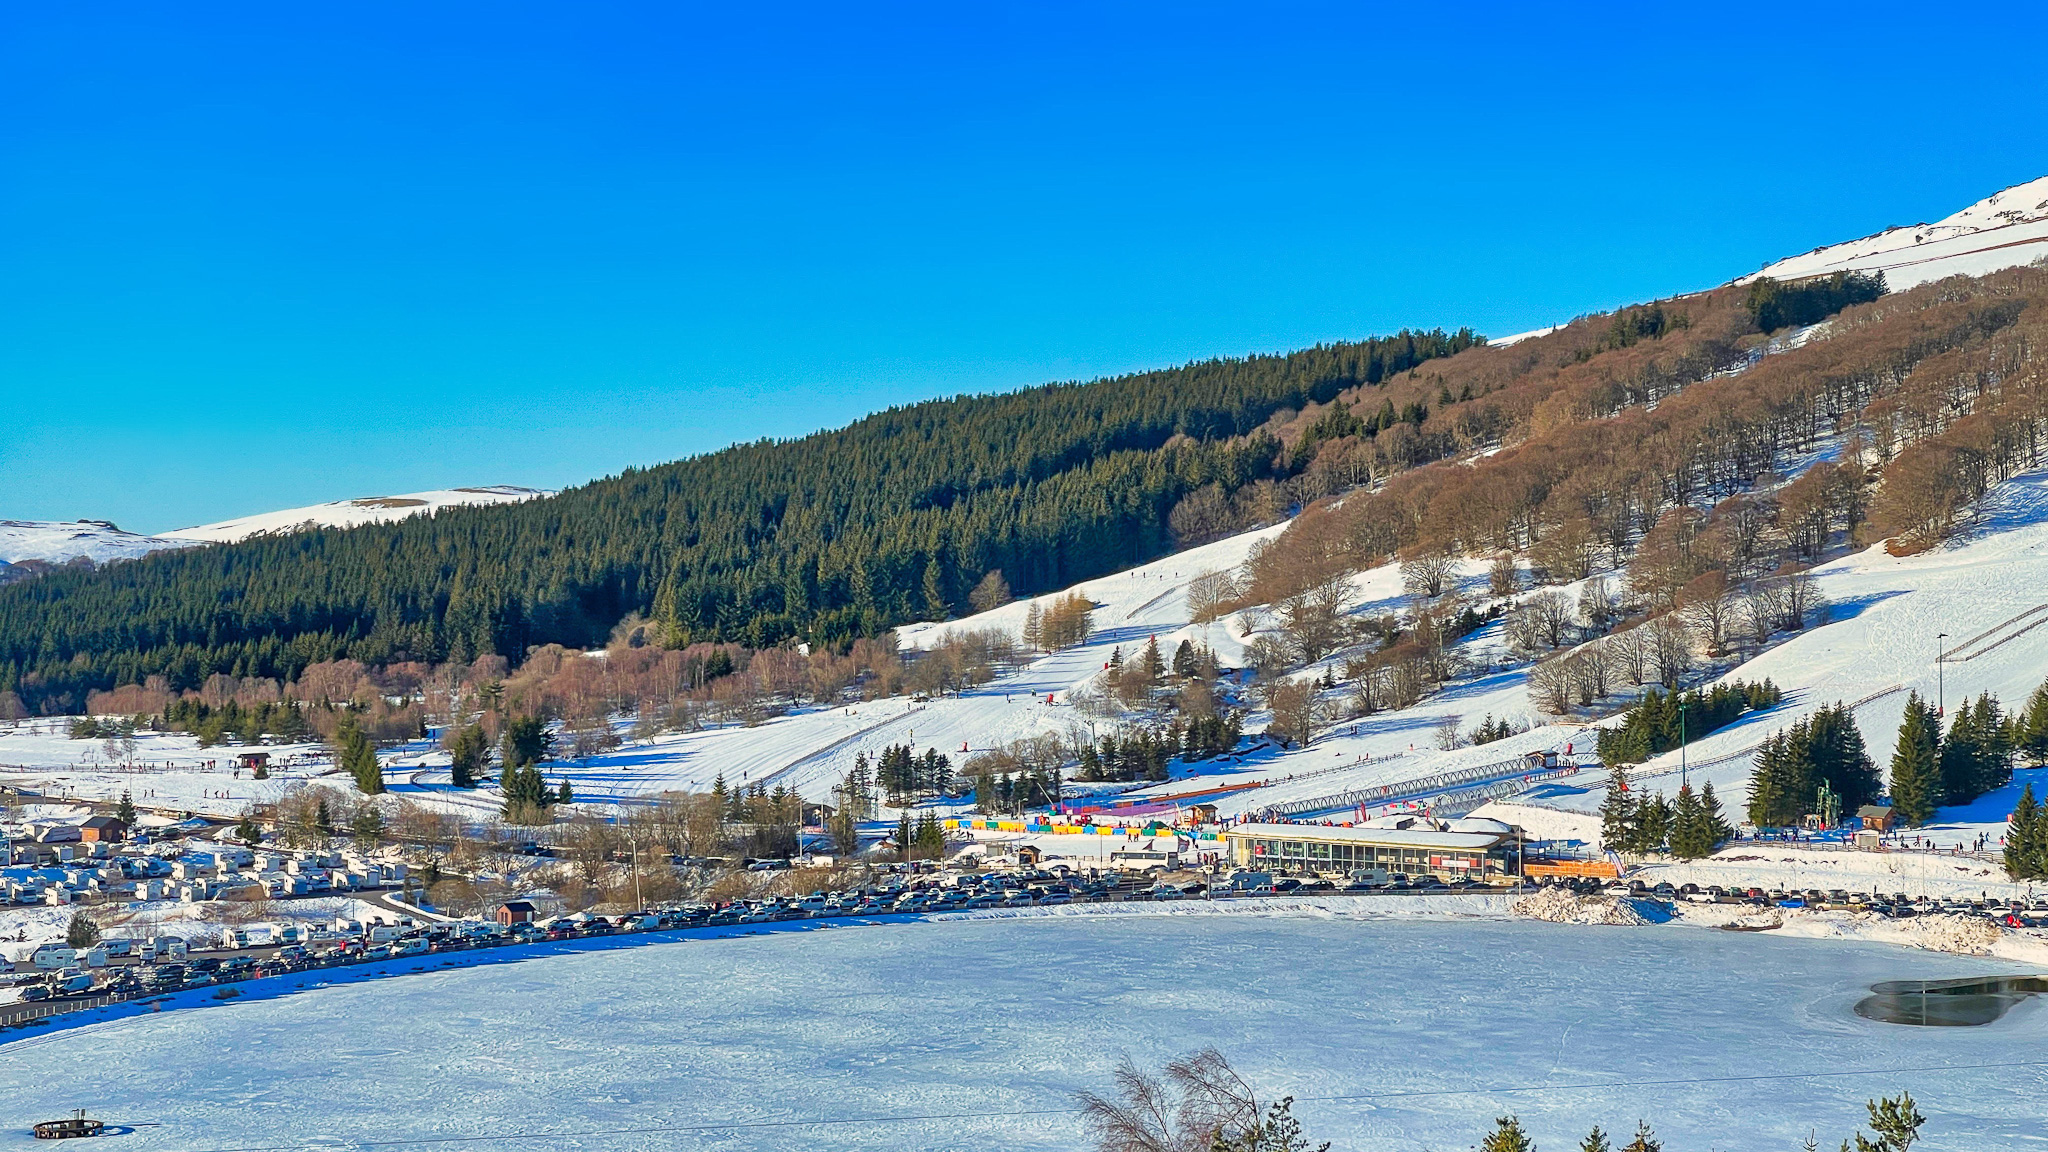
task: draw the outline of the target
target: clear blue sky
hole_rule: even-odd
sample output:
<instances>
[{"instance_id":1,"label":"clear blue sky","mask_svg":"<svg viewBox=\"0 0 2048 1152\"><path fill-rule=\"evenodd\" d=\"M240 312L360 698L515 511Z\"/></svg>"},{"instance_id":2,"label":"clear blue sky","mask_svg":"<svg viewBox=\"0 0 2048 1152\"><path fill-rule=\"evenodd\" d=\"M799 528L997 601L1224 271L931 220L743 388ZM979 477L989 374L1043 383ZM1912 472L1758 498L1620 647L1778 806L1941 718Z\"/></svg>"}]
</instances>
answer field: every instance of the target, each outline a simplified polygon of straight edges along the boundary
<instances>
[{"instance_id":1,"label":"clear blue sky","mask_svg":"<svg viewBox=\"0 0 2048 1152\"><path fill-rule=\"evenodd\" d=\"M562 485L751 438L801 434L889 404L1424 326L1468 324L1497 335L1729 278L1784 254L1949 212L2048 169L2048 118L2041 115L2043 10L2005 5L1995 21L1930 21L1929 7L1530 6L1198 5L842 6L549 4L131 5L12 4L0 32L0 517L110 519L144 532L336 498L466 484Z\"/></svg>"}]
</instances>

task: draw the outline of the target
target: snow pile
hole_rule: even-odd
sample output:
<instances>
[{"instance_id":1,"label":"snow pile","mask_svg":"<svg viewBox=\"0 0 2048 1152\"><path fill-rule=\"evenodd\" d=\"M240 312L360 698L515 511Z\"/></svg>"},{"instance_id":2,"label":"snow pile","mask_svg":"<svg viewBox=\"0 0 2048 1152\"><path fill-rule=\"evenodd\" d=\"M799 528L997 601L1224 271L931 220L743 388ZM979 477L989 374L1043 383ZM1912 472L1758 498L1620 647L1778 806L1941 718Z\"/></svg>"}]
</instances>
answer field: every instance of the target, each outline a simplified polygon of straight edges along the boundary
<instances>
[{"instance_id":1,"label":"snow pile","mask_svg":"<svg viewBox=\"0 0 2048 1152\"><path fill-rule=\"evenodd\" d=\"M1561 887L1551 887L1516 902L1510 908L1511 914L1517 917L1561 924L1600 926L1642 926L1651 923L1632 901L1617 897L1599 896L1580 897Z\"/></svg>"}]
</instances>

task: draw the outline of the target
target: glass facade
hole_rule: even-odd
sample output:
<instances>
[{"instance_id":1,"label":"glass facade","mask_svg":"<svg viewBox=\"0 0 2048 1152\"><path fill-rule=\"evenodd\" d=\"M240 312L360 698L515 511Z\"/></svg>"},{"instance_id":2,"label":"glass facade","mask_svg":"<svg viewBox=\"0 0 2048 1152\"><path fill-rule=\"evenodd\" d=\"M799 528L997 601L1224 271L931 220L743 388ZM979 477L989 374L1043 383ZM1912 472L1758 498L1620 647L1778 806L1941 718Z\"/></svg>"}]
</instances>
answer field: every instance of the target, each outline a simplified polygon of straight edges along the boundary
<instances>
[{"instance_id":1,"label":"glass facade","mask_svg":"<svg viewBox=\"0 0 2048 1152\"><path fill-rule=\"evenodd\" d=\"M1506 841L1489 850L1413 847L1360 843L1259 837L1239 840L1238 860L1241 866L1281 873L1346 873L1356 869L1376 868L1413 875L1429 874L1449 877L1512 873L1509 863L1511 843Z\"/></svg>"}]
</instances>

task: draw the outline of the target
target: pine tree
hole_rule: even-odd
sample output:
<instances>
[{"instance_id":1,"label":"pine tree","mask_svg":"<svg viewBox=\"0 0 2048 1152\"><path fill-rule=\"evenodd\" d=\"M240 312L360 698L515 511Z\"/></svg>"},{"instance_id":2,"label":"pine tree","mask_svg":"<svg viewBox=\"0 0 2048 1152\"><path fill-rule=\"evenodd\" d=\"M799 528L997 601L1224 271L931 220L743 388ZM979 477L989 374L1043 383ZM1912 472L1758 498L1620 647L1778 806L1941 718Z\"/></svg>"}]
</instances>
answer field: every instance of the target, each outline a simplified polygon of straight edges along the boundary
<instances>
[{"instance_id":1,"label":"pine tree","mask_svg":"<svg viewBox=\"0 0 2048 1152\"><path fill-rule=\"evenodd\" d=\"M1715 842L1713 828L1707 817L1700 799L1687 784L1680 787L1674 808L1669 843L1670 852L1681 859L1692 860L1711 854Z\"/></svg>"},{"instance_id":2,"label":"pine tree","mask_svg":"<svg viewBox=\"0 0 2048 1152\"><path fill-rule=\"evenodd\" d=\"M1721 805L1710 780L1703 784L1700 796L1700 805L1703 826L1710 845L1709 851L1733 835L1733 829L1724 818Z\"/></svg>"},{"instance_id":3,"label":"pine tree","mask_svg":"<svg viewBox=\"0 0 2048 1152\"><path fill-rule=\"evenodd\" d=\"M556 796L556 802L560 804L566 804L574 802L574 795L569 779L565 778L560 781Z\"/></svg>"},{"instance_id":4,"label":"pine tree","mask_svg":"<svg viewBox=\"0 0 2048 1152\"><path fill-rule=\"evenodd\" d=\"M369 796L385 792L381 768L369 739L362 733L353 716L344 716L337 733L338 752L337 765L352 778L358 789Z\"/></svg>"},{"instance_id":5,"label":"pine tree","mask_svg":"<svg viewBox=\"0 0 2048 1152\"><path fill-rule=\"evenodd\" d=\"M1939 722L1932 710L1915 691L1909 696L1891 763L1891 797L1895 813L1901 824L1918 827L1932 819L1941 798L1941 784Z\"/></svg>"},{"instance_id":6,"label":"pine tree","mask_svg":"<svg viewBox=\"0 0 2048 1152\"><path fill-rule=\"evenodd\" d=\"M2032 764L2048 763L2048 683L2044 683L2031 694L2024 710L2015 719L2014 741L2018 751L2024 754Z\"/></svg>"},{"instance_id":7,"label":"pine tree","mask_svg":"<svg viewBox=\"0 0 2048 1152\"><path fill-rule=\"evenodd\" d=\"M375 848L384 830L383 818L375 805L366 803L358 811L351 823L351 830L354 841L359 850L368 851Z\"/></svg>"},{"instance_id":8,"label":"pine tree","mask_svg":"<svg viewBox=\"0 0 2048 1152\"><path fill-rule=\"evenodd\" d=\"M1844 702L1818 709L1805 723L1803 743L1804 761L1808 775L1797 795L1811 795L1819 781L1826 781L1840 800L1844 811L1852 812L1877 798L1883 788L1874 764L1869 756L1852 711Z\"/></svg>"},{"instance_id":9,"label":"pine tree","mask_svg":"<svg viewBox=\"0 0 2048 1152\"><path fill-rule=\"evenodd\" d=\"M1195 675L1197 661L1192 640L1184 638L1177 647L1172 660L1172 670L1176 678L1183 680L1190 679Z\"/></svg>"},{"instance_id":10,"label":"pine tree","mask_svg":"<svg viewBox=\"0 0 2048 1152\"><path fill-rule=\"evenodd\" d=\"M1941 803L1952 806L1970 803L1981 792L1979 787L1983 757L1982 736L1977 726L1977 713L1966 698L1952 716L1948 736L1940 743L1939 768Z\"/></svg>"},{"instance_id":11,"label":"pine tree","mask_svg":"<svg viewBox=\"0 0 2048 1152\"><path fill-rule=\"evenodd\" d=\"M1639 805L1635 828L1634 851L1645 854L1665 851L1674 825L1674 809L1661 792Z\"/></svg>"},{"instance_id":12,"label":"pine tree","mask_svg":"<svg viewBox=\"0 0 2048 1152\"><path fill-rule=\"evenodd\" d=\"M251 813L245 812L236 826L235 835L246 844L253 847L261 842L261 832Z\"/></svg>"},{"instance_id":13,"label":"pine tree","mask_svg":"<svg viewBox=\"0 0 2048 1152\"><path fill-rule=\"evenodd\" d=\"M2030 782L2023 789L2009 820L2004 851L2005 869L2014 881L2041 878L2042 861L2036 853L2036 842L2040 835L2042 816Z\"/></svg>"},{"instance_id":14,"label":"pine tree","mask_svg":"<svg viewBox=\"0 0 2048 1152\"><path fill-rule=\"evenodd\" d=\"M1800 795L1790 781L1792 773L1790 737L1781 731L1765 739L1755 756L1747 808L1748 821L1758 828L1783 827L1797 822Z\"/></svg>"},{"instance_id":15,"label":"pine tree","mask_svg":"<svg viewBox=\"0 0 2048 1152\"><path fill-rule=\"evenodd\" d=\"M452 783L454 787L464 789L473 788L487 758L489 745L488 737L480 723L474 723L458 732L450 745Z\"/></svg>"},{"instance_id":16,"label":"pine tree","mask_svg":"<svg viewBox=\"0 0 2048 1152\"><path fill-rule=\"evenodd\" d=\"M1610 770L1610 780L1601 809L1602 825L1602 843L1609 849L1615 851L1632 851L1637 814L1638 803L1631 790L1626 768L1617 765Z\"/></svg>"},{"instance_id":17,"label":"pine tree","mask_svg":"<svg viewBox=\"0 0 2048 1152\"><path fill-rule=\"evenodd\" d=\"M1611 1145L1605 1132L1596 1125L1582 1141L1578 1152L1612 1152Z\"/></svg>"},{"instance_id":18,"label":"pine tree","mask_svg":"<svg viewBox=\"0 0 2048 1152\"><path fill-rule=\"evenodd\" d=\"M124 827L133 828L137 815L130 791L124 788L116 812L116 817Z\"/></svg>"},{"instance_id":19,"label":"pine tree","mask_svg":"<svg viewBox=\"0 0 2048 1152\"><path fill-rule=\"evenodd\" d=\"M1874 1143L1858 1132L1854 1137L1856 1152L1906 1152L1919 1139L1919 1131L1926 1121L1909 1092L1898 1097L1867 1101L1870 1128L1880 1137ZM1842 1148L1846 1149L1850 1146L1845 1141Z\"/></svg>"},{"instance_id":20,"label":"pine tree","mask_svg":"<svg viewBox=\"0 0 2048 1152\"><path fill-rule=\"evenodd\" d=\"M89 949L100 942L102 934L95 922L82 910L75 910L67 928L66 945L71 948L79 950Z\"/></svg>"},{"instance_id":21,"label":"pine tree","mask_svg":"<svg viewBox=\"0 0 2048 1152\"><path fill-rule=\"evenodd\" d=\"M1533 1152L1533 1143L1515 1116L1497 1117L1495 1129L1485 1137L1480 1146L1480 1152Z\"/></svg>"},{"instance_id":22,"label":"pine tree","mask_svg":"<svg viewBox=\"0 0 2048 1152\"><path fill-rule=\"evenodd\" d=\"M1647 1122L1640 1120L1632 1142L1622 1148L1622 1152L1661 1152L1662 1147L1661 1142L1655 1139L1654 1134Z\"/></svg>"}]
</instances>

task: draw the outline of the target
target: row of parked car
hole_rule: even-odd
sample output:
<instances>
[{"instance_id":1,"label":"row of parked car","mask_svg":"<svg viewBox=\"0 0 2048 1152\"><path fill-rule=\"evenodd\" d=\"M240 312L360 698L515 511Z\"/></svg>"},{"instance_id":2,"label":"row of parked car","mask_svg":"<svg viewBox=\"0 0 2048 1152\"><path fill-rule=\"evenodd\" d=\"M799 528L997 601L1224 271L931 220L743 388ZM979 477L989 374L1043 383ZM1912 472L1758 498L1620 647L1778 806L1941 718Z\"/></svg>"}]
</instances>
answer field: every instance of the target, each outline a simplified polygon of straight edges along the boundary
<instances>
[{"instance_id":1,"label":"row of parked car","mask_svg":"<svg viewBox=\"0 0 2048 1152\"><path fill-rule=\"evenodd\" d=\"M1658 883L1653 885L1639 879L1628 881L1569 880L1558 883L1580 894L1597 894L1678 902L1741 904L1841 911L1861 911L1901 918L1941 913L1984 916L2031 927L2048 926L2048 896L2035 897L2030 901L1958 897L1911 896L1905 893L1859 892L1841 889L1786 889L1734 886Z\"/></svg>"}]
</instances>

